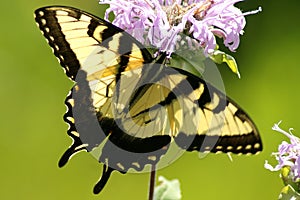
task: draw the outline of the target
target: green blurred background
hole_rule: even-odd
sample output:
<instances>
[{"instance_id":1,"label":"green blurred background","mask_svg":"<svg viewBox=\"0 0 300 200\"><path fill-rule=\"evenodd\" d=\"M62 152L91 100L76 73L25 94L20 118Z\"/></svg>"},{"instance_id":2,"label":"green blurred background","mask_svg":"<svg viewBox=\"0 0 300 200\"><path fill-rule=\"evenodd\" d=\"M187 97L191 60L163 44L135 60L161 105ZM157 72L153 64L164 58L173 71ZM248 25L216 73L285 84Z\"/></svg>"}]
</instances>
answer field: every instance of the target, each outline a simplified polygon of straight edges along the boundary
<instances>
[{"instance_id":1,"label":"green blurred background","mask_svg":"<svg viewBox=\"0 0 300 200\"><path fill-rule=\"evenodd\" d=\"M36 25L33 16L34 9L48 5L65 5L77 7L103 17L103 6L99 6L97 1L61 0L47 0L26 1L16 0L14 1L1 1L0 57L1 65L0 82L1 87L0 110L0 152L1 156L0 173L0 199L14 199L31 200L35 199L52 200L72 199L76 200L89 199L147 199L148 174L134 174L122 175L116 172L112 176L105 188L100 195L92 195L92 189L101 174L102 166L90 155L86 153L77 154L66 167L61 169L57 167L58 160L64 151L71 143L71 139L66 135L67 125L63 122L62 117L65 111L64 100L72 84L66 77ZM275 160L270 157L271 152L276 151L279 143L286 139L282 134L270 130L274 123L283 120L282 127L286 130L291 127L295 128L294 135L300 135L299 111L300 93L299 89L300 79L299 53L298 49L300 40L299 1L294 0L284 1L268 1L248 0L237 5L245 11L254 10L259 6L263 6L263 13L247 17L247 24L238 52L233 54L238 62L242 78L238 79L227 67L220 67L227 93L249 113L256 123L260 131L264 145L264 151L257 156L233 156L234 163L228 159L227 155L221 154L216 155L212 154L203 159L199 159L197 153L187 153L170 166L157 173L171 179L176 178L180 180L184 200L197 199L209 199L213 200L226 199L236 200L269 199L276 199L283 185L277 173L272 173L263 168L264 160Z\"/></svg>"}]
</instances>

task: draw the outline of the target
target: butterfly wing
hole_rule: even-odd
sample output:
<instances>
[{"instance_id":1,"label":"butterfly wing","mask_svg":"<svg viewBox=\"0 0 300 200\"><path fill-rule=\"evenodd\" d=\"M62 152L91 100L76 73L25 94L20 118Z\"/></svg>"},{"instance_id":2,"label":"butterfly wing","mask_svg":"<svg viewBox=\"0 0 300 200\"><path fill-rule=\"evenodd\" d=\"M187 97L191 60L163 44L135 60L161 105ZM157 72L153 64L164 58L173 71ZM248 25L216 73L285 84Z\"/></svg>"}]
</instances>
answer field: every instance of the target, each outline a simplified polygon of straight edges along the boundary
<instances>
[{"instance_id":1,"label":"butterfly wing","mask_svg":"<svg viewBox=\"0 0 300 200\"><path fill-rule=\"evenodd\" d=\"M143 166L148 163L151 163L151 159L158 160L160 155L165 155L162 161L169 164L177 158L179 154L170 154L163 152L152 153L155 149L150 149L157 146L160 147L167 144L158 144L158 140L150 140L146 138L154 138L157 136L168 136L172 137L174 142L181 150L205 152L222 152L226 153L230 152L238 154L254 154L262 150L262 143L257 129L250 117L231 99L214 87L200 78L180 69L165 66L158 63L152 63L148 65L144 64L140 69L124 73L120 77L119 82L109 87L113 87L114 95L107 107L100 108L100 112L111 119L113 118L116 124L114 133L116 137L110 137L111 143L104 148L100 157L100 161L104 163L106 159L108 166L121 171L127 171L130 167L140 171L139 164ZM117 134L125 132L127 137L139 138L146 143L122 143L125 141L133 141ZM119 150L133 151L145 156L142 162L138 162L134 154L125 152ZM152 151L151 155L146 152Z\"/></svg>"},{"instance_id":2,"label":"butterfly wing","mask_svg":"<svg viewBox=\"0 0 300 200\"><path fill-rule=\"evenodd\" d=\"M64 70L66 74L75 84L71 91L67 97L65 103L68 109L63 119L69 124L68 135L74 140L73 143L60 159L59 166L64 166L72 155L82 150L91 151L105 140L115 127L109 111L105 111L104 115L100 112L110 107L112 95L115 89L115 83L119 81L122 73L126 73L132 70L138 70L143 64L152 62L152 58L149 52L137 41L124 31L113 25L103 20L83 11L74 8L66 7L57 6L41 8L35 11L35 19L44 36L52 48L54 53ZM110 140L119 142L115 138L122 137L125 144L130 143L134 146L143 146L147 148L153 149L150 144L154 142L158 144L157 150L167 145L170 141L170 137L168 136L149 138L143 140L128 136L118 129L118 136L114 135L110 136ZM117 169L125 172L130 168L141 170L146 163L151 163L147 156L142 158L137 155L132 158L140 161L138 164L131 164L125 168L122 166ZM109 177L112 168L108 168L104 167L104 173L97 187L96 192L104 186ZM102 156L113 154L109 140L103 150ZM122 164L116 161L116 163L110 164L119 166ZM130 144L125 147L130 148Z\"/></svg>"},{"instance_id":3,"label":"butterfly wing","mask_svg":"<svg viewBox=\"0 0 300 200\"><path fill-rule=\"evenodd\" d=\"M86 71L89 79L93 79L93 77L102 72L106 72L108 75L116 70L116 65L121 63L125 66L130 61L130 67L125 70L130 70L136 67L140 67L143 63L151 62L152 58L148 51L138 42L128 34L121 29L93 15L75 8L65 7L54 7L41 8L35 11L35 19L44 36L48 41L60 63L64 69L67 76L75 81L78 70L81 69Z\"/></svg>"},{"instance_id":4,"label":"butterfly wing","mask_svg":"<svg viewBox=\"0 0 300 200\"><path fill-rule=\"evenodd\" d=\"M135 90L132 90L126 86L122 89L126 95L122 96L119 101L120 107L119 113L122 113L120 125L128 132L138 137L147 137L150 135L169 135L174 138L175 142L179 147L188 151L213 152L230 152L238 154L254 154L262 150L262 143L257 129L250 117L232 100L220 91L200 78L190 73L180 69L157 64L154 64L150 66L144 65L135 84ZM128 82L134 82L129 80Z\"/></svg>"},{"instance_id":5,"label":"butterfly wing","mask_svg":"<svg viewBox=\"0 0 300 200\"><path fill-rule=\"evenodd\" d=\"M260 136L254 123L248 115L232 100L220 91L210 84L202 80L202 79L182 70L177 69L186 81L191 85L192 89L187 99L195 104L197 108L191 115L189 112L190 108L188 107L183 108L183 113L189 113L182 115L181 131L180 129L175 137L175 141L180 147L189 151L212 152L217 153L217 152L241 154L254 154L262 150L262 144ZM180 87L174 88L186 96L187 94L183 91L186 87ZM196 131L190 129L190 127L196 127Z\"/></svg>"}]
</instances>

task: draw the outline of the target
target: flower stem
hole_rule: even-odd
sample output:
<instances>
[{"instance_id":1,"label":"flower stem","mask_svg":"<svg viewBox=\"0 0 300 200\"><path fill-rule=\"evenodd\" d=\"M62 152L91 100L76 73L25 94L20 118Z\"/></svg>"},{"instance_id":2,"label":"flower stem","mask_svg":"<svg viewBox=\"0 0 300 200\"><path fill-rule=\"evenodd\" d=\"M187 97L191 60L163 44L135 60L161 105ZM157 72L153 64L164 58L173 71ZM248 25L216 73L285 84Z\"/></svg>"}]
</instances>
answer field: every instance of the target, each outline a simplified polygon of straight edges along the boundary
<instances>
[{"instance_id":1,"label":"flower stem","mask_svg":"<svg viewBox=\"0 0 300 200\"><path fill-rule=\"evenodd\" d=\"M154 196L154 192L156 177L156 165L152 165L151 168L150 178L149 187L149 196L148 200L153 200Z\"/></svg>"}]
</instances>

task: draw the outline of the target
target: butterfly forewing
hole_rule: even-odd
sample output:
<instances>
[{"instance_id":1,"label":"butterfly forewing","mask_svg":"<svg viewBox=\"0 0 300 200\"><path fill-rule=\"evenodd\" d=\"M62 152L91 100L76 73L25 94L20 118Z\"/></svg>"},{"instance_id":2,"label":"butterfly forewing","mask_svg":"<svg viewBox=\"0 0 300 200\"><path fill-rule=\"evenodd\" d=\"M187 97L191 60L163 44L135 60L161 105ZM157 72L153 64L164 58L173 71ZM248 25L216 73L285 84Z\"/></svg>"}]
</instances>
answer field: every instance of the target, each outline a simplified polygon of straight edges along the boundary
<instances>
[{"instance_id":1,"label":"butterfly forewing","mask_svg":"<svg viewBox=\"0 0 300 200\"><path fill-rule=\"evenodd\" d=\"M105 75L112 75L117 69L117 67L120 62L126 62L126 59L131 62L130 69L141 66L145 62L151 62L151 56L147 51L143 49L143 46L122 30L115 26L105 21L90 14L74 8L64 7L46 7L35 10L35 18L43 34L48 41L60 63L66 71L66 74L73 80L75 80L78 69L80 68L86 71L89 78L90 79L102 70L106 71ZM118 45L122 42L125 45ZM120 56L124 59L119 60ZM95 76L96 80L99 76ZM125 43L121 41L126 41Z\"/></svg>"},{"instance_id":2,"label":"butterfly forewing","mask_svg":"<svg viewBox=\"0 0 300 200\"><path fill-rule=\"evenodd\" d=\"M224 95L224 94L210 84L195 76L182 70L179 70L181 75L186 77L187 80L193 88L192 94L193 94L191 98L186 98L186 101L191 101L195 104L197 104L197 108L192 115L190 114L191 110L189 107L185 107L182 112L185 113L182 118L186 120L182 125L182 127L175 137L175 142L181 147L189 151L197 150L203 152L230 152L240 154L240 153L245 154L249 153L254 154L262 150L262 143L257 129L250 117L232 100ZM193 124L197 129L196 133L192 130ZM193 115L197 117L196 121L192 119ZM180 90L184 90L186 88L177 88Z\"/></svg>"},{"instance_id":3,"label":"butterfly forewing","mask_svg":"<svg viewBox=\"0 0 300 200\"><path fill-rule=\"evenodd\" d=\"M161 65L145 66L140 70L142 70L139 81L122 78L124 85L131 83L134 85L131 90L126 87L122 88L124 98L121 97L119 102L123 102L119 113L122 113L122 126L127 132L139 137L148 137L152 135L169 135L173 137L178 146L189 151L195 150L203 152L208 151L213 152L254 153L261 151L262 147L261 141L257 129L252 121L246 113L235 103L214 87L201 79L185 71ZM155 73L149 72L148 68L155 68Z\"/></svg>"}]
</instances>

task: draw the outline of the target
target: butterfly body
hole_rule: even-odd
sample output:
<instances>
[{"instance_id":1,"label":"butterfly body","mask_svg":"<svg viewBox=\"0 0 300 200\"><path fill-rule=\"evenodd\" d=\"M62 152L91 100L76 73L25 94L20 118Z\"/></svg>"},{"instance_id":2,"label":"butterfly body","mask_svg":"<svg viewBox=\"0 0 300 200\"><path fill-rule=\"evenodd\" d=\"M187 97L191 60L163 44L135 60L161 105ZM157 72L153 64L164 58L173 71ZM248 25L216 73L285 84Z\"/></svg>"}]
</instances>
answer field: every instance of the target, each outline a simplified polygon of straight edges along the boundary
<instances>
[{"instance_id":1,"label":"butterfly body","mask_svg":"<svg viewBox=\"0 0 300 200\"><path fill-rule=\"evenodd\" d=\"M166 55L162 54L158 59L154 59L147 49L140 43L123 30L93 15L74 8L58 6L40 8L35 11L35 18L38 25L58 59L66 74L75 83L65 101L68 109L63 119L69 124L68 135L73 139L73 143L62 157L59 163L60 167L64 166L72 155L83 150L90 152L102 145L101 155L96 158L104 164L102 177L95 187L94 192L99 193L106 183L112 171L116 170L125 173L131 168L141 172L147 164L156 165L160 160L167 153L171 143L175 143L179 148L187 151L214 152L229 152L245 154L258 152L262 150L262 143L256 127L247 114L239 108L239 106L210 84L190 73L176 68L168 67L164 64Z\"/></svg>"}]
</instances>

